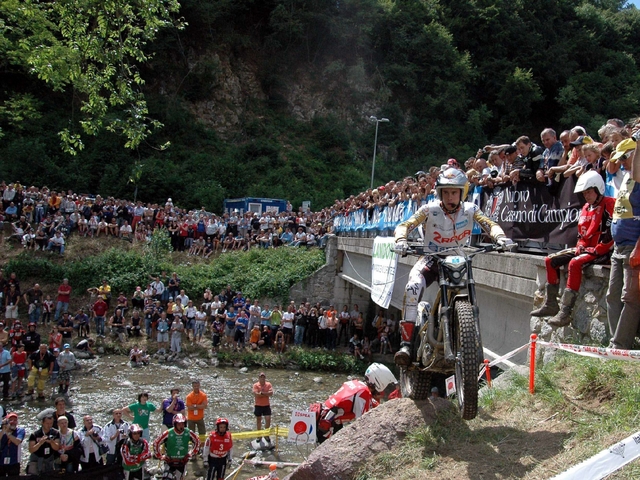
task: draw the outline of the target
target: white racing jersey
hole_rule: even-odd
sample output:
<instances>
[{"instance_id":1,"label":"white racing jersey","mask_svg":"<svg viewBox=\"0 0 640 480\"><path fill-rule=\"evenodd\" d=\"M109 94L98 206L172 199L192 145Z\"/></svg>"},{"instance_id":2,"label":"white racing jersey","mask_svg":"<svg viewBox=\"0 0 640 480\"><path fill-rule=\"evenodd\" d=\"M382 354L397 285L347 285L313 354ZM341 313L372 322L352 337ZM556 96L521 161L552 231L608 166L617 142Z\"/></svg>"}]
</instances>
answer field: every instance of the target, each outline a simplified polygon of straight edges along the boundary
<instances>
[{"instance_id":1,"label":"white racing jersey","mask_svg":"<svg viewBox=\"0 0 640 480\"><path fill-rule=\"evenodd\" d=\"M469 202L463 202L457 212L453 214L446 214L441 207L441 200L434 200L419 208L409 219L399 224L395 230L395 241L402 239L406 240L409 233L421 224L423 228L425 250L436 253L458 247L458 254L462 254L462 247L469 245L472 234L474 221L478 223L483 230L490 235L494 242L506 236L500 226L484 215L476 204Z\"/></svg>"}]
</instances>

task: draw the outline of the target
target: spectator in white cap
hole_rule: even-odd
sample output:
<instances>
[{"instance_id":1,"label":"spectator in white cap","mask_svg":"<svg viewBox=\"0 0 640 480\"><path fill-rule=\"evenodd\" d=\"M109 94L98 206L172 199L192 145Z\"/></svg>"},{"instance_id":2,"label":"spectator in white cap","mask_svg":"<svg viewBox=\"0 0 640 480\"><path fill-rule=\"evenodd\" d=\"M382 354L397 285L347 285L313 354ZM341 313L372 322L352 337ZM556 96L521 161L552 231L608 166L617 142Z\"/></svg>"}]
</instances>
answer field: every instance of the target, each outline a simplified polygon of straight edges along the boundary
<instances>
[{"instance_id":1,"label":"spectator in white cap","mask_svg":"<svg viewBox=\"0 0 640 480\"><path fill-rule=\"evenodd\" d=\"M63 351L58 355L57 361L60 368L58 376L58 393L67 394L69 388L71 375L71 371L76 367L76 360L75 356L71 350L69 342L63 345Z\"/></svg>"}]
</instances>

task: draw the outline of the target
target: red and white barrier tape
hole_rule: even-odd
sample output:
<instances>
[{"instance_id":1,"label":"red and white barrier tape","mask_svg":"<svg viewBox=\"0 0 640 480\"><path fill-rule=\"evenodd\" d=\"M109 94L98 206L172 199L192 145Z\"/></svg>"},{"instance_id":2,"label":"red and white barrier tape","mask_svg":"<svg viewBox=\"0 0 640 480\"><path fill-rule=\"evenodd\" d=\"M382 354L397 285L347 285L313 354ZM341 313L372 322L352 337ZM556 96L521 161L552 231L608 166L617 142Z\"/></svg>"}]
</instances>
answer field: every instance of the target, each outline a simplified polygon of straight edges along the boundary
<instances>
[{"instance_id":1,"label":"red and white barrier tape","mask_svg":"<svg viewBox=\"0 0 640 480\"><path fill-rule=\"evenodd\" d=\"M547 342L538 340L536 345L557 349L566 351L580 355L595 358L604 358L631 361L640 361L640 351L636 350L630 350L614 349L602 347Z\"/></svg>"},{"instance_id":2,"label":"red and white barrier tape","mask_svg":"<svg viewBox=\"0 0 640 480\"><path fill-rule=\"evenodd\" d=\"M494 366L499 363L512 357L529 347L529 344L525 344L500 357L495 359L489 363L490 367ZM480 371L478 379L480 379L484 375L486 368L484 365Z\"/></svg>"},{"instance_id":3,"label":"red and white barrier tape","mask_svg":"<svg viewBox=\"0 0 640 480\"><path fill-rule=\"evenodd\" d=\"M640 361L640 350L632 350L614 349L602 347L583 345L555 343L538 340L537 346L552 348L565 351L583 356L594 358L623 360L630 361ZM493 366L505 360L514 356L529 347L529 343L515 349L512 351L490 362L488 366ZM478 378L480 380L485 373L486 366L481 367Z\"/></svg>"}]
</instances>

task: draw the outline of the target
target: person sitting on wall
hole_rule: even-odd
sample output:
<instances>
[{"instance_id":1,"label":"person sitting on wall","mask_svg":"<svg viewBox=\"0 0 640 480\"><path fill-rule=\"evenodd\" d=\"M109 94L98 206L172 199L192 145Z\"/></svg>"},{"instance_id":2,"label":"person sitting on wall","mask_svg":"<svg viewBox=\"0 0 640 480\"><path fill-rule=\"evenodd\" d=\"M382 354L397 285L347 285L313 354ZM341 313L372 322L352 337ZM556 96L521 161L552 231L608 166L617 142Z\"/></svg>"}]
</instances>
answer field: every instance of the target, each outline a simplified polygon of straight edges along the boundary
<instances>
[{"instance_id":1,"label":"person sitting on wall","mask_svg":"<svg viewBox=\"0 0 640 480\"><path fill-rule=\"evenodd\" d=\"M571 313L577 299L582 277L582 270L584 266L595 263L603 263L607 261L613 248L613 240L611 232L611 225L615 200L609 197L604 196L605 186L604 181L598 172L593 169L581 175L573 192L582 194L586 202L582 209L578 222L578 241L576 247L562 250L545 258L547 278L545 302L541 307L531 312L531 316L544 317L554 315L548 322L550 326L559 327L569 325L571 321ZM559 267L568 264L567 284L559 306L557 300L559 288Z\"/></svg>"}]
</instances>

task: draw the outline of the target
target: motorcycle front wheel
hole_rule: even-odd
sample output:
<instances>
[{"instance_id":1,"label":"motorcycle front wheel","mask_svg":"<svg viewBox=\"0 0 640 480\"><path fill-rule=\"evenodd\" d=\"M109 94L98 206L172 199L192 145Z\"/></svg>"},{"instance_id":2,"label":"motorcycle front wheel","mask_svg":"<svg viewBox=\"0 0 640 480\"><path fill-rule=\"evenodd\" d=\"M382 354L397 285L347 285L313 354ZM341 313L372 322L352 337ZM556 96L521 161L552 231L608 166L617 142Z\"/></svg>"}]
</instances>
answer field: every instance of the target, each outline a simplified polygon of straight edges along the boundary
<instances>
[{"instance_id":1,"label":"motorcycle front wheel","mask_svg":"<svg viewBox=\"0 0 640 480\"><path fill-rule=\"evenodd\" d=\"M463 420L470 420L476 417L478 406L478 375L479 371L478 358L478 348L479 342L476 333L472 307L469 301L461 300L455 303L454 307L452 327L452 343L454 343L454 354L456 358L455 377L456 395Z\"/></svg>"}]
</instances>

